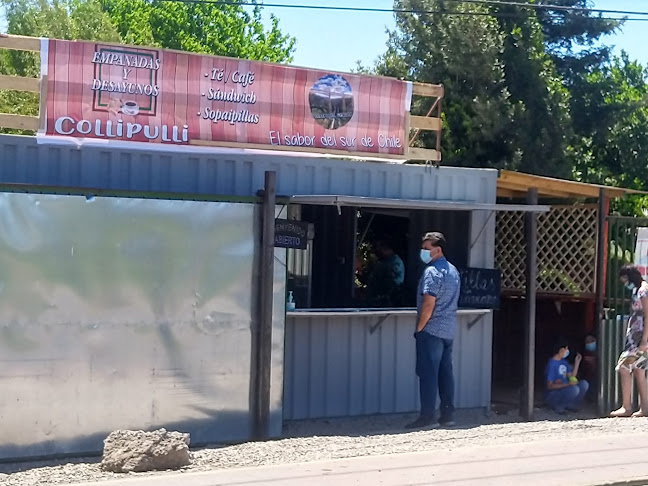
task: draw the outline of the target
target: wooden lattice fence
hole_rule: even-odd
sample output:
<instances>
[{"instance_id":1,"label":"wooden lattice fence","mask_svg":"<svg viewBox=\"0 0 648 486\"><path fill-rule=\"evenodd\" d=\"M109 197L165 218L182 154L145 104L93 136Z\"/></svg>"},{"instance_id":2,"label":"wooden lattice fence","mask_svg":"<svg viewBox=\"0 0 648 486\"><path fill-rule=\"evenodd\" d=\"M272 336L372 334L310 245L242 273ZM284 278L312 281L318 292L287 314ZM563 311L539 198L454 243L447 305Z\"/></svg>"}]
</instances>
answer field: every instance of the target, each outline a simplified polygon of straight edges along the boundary
<instances>
[{"instance_id":1,"label":"wooden lattice fence","mask_svg":"<svg viewBox=\"0 0 648 486\"><path fill-rule=\"evenodd\" d=\"M596 246L597 236L597 207L592 205L580 205L576 206L553 206L549 212L541 214L538 221L538 292L577 295L590 295L595 293ZM520 292L525 290L525 263L524 218L521 212L500 212L497 218L496 241L496 264L502 274L502 291Z\"/></svg>"}]
</instances>

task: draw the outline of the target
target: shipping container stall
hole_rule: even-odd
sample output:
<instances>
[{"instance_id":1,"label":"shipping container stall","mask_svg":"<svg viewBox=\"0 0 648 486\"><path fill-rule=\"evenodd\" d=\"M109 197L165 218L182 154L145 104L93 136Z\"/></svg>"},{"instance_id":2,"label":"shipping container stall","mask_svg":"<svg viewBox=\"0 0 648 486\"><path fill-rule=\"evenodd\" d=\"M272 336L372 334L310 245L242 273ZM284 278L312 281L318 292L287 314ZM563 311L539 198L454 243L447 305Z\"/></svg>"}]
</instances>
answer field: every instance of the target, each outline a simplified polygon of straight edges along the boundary
<instances>
[{"instance_id":1,"label":"shipping container stall","mask_svg":"<svg viewBox=\"0 0 648 486\"><path fill-rule=\"evenodd\" d=\"M543 212L544 205L496 205L497 171L440 167L443 86L135 46L3 36L0 48L35 52L40 58L40 77L0 76L0 88L39 93L39 114L0 114L0 127L36 133L32 136L0 135L0 355L2 359L3 395L0 412L6 426L0 439L0 458L100 451L102 438L116 428L175 428L192 433L192 444L281 436L282 420L415 411L418 403L414 359L415 288L422 269L416 257L423 232L446 232L449 259L462 270L463 287L455 356L458 407L490 406L492 312L499 300L499 274L494 269L495 214L500 211ZM405 274L397 292L384 297L365 276L379 240L388 242L404 261ZM426 149L415 144L420 133L425 132Z\"/></svg>"},{"instance_id":2,"label":"shipping container stall","mask_svg":"<svg viewBox=\"0 0 648 486\"><path fill-rule=\"evenodd\" d=\"M113 428L173 426L192 431L197 442L243 440L250 437L250 389L254 374L249 369L257 285L260 223L257 195L267 171L276 171L277 218L302 219L313 226L307 250L275 250L272 369L272 436L280 436L282 419L412 411L418 406L414 364L412 289L422 269L415 258L421 234L429 230L445 231L450 243L449 256L460 267L493 268L496 211L526 208L494 204L497 171L370 163L325 158L207 152L186 153L100 147L39 144L30 137L0 136L3 262L12 262L11 284L3 270L2 345L5 351L3 417L18 427L3 436L3 456L99 450L102 437ZM368 216L378 228L388 228L394 218L403 222L391 234L405 244L406 289L402 306L370 309L354 299L354 265L360 221ZM489 407L492 325L490 308L461 309L455 357L459 407ZM297 307L287 315L284 340L286 277Z\"/></svg>"}]
</instances>

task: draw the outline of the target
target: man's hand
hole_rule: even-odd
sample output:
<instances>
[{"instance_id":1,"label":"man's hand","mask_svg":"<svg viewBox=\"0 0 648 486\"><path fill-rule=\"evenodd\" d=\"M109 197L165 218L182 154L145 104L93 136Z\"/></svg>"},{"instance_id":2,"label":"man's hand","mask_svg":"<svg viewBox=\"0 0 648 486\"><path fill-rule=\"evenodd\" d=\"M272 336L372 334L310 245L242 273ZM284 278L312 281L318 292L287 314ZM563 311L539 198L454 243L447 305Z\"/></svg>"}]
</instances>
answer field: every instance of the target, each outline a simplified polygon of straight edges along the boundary
<instances>
[{"instance_id":1,"label":"man's hand","mask_svg":"<svg viewBox=\"0 0 648 486\"><path fill-rule=\"evenodd\" d=\"M640 352L644 352L648 351L648 342L647 342L644 340L642 340L639 345L638 350Z\"/></svg>"}]
</instances>

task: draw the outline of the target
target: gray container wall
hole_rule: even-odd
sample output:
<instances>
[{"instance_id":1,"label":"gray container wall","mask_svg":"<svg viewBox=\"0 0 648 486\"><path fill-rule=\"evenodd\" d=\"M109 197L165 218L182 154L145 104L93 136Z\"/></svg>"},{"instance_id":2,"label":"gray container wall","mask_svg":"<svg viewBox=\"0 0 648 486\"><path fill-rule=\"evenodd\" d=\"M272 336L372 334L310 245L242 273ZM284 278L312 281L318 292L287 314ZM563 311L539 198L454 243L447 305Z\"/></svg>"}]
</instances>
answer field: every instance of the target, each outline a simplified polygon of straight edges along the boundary
<instances>
[{"instance_id":1,"label":"gray container wall","mask_svg":"<svg viewBox=\"0 0 648 486\"><path fill-rule=\"evenodd\" d=\"M280 155L198 153L194 152L129 150L88 145L83 146L38 144L34 137L0 135L0 183L20 183L103 189L170 192L218 195L253 196L263 187L265 170L277 171L278 194L285 195L336 194L392 198L449 200L494 203L496 196L495 181L498 173L493 170L443 168L438 169L415 166Z\"/></svg>"},{"instance_id":2,"label":"gray container wall","mask_svg":"<svg viewBox=\"0 0 648 486\"><path fill-rule=\"evenodd\" d=\"M414 412L419 409L418 380L415 374L415 355L413 333L416 316L412 315L395 315L388 317L374 334L369 331L383 317L358 315L336 316L319 316L315 314L298 316L289 315L286 320L286 346L284 408L284 419L299 419ZM458 408L484 408L490 405L490 389L491 335L490 316L485 316L475 323L476 315L463 315L459 317L457 334L454 345L453 362L456 383L455 403Z\"/></svg>"},{"instance_id":3,"label":"gray container wall","mask_svg":"<svg viewBox=\"0 0 648 486\"><path fill-rule=\"evenodd\" d=\"M116 429L153 429L164 427L191 433L192 444L247 440L251 435L250 393L253 376L253 341L256 303L255 282L259 281L256 261L260 210L257 205L167 200L0 193L0 338L2 398L0 404L3 432L0 436L0 459L100 451L106 435ZM285 269L286 249L276 249L271 384L271 435L280 436L282 428Z\"/></svg>"},{"instance_id":4,"label":"gray container wall","mask_svg":"<svg viewBox=\"0 0 648 486\"><path fill-rule=\"evenodd\" d=\"M282 195L336 194L373 197L495 203L497 171L492 170L448 168L435 168L308 157L296 157L277 154L237 154L128 150L86 145L82 147L39 145L33 137L0 136L0 183L17 183L120 190L169 192L210 195L253 196L263 187L264 172L271 169L277 172L278 193ZM480 370L476 387L475 396L478 400L462 400L462 403L478 403L486 407L490 400L490 378L492 343L492 316L485 316L475 326L474 332L480 332L479 347L471 346L464 351L458 346L456 352L459 366ZM473 211L471 218L471 247L469 261L471 266L493 268L495 219L490 211ZM321 376L332 376L332 370L322 364L337 365L333 360L306 362L306 356L298 359L291 343L286 350L286 376L301 376L306 366L311 375L302 380L307 383ZM302 331L292 328L306 324L289 320L287 340L300 338ZM291 403L286 417L303 416L297 403ZM410 380L415 380L414 370L406 362L403 369L411 370ZM287 386L286 390L295 397L297 392ZM374 409L372 404L363 413L371 413ZM370 353L370 349L359 349L358 353ZM335 408L335 414L345 412ZM398 353L397 347L389 352ZM354 382L349 386L361 386Z\"/></svg>"}]
</instances>

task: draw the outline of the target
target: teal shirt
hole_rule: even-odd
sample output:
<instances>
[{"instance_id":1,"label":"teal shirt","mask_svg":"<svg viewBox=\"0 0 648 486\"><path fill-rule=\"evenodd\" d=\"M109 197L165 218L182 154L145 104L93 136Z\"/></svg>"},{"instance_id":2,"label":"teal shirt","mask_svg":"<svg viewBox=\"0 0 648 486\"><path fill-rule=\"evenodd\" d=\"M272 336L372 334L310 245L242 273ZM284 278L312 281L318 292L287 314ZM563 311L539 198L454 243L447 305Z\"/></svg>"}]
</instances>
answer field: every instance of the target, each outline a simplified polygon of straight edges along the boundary
<instances>
[{"instance_id":1,"label":"teal shirt","mask_svg":"<svg viewBox=\"0 0 648 486\"><path fill-rule=\"evenodd\" d=\"M395 253L391 258L387 259L388 264L391 266L394 278L394 283L397 285L402 285L404 281L405 269L403 260L397 255Z\"/></svg>"}]
</instances>

